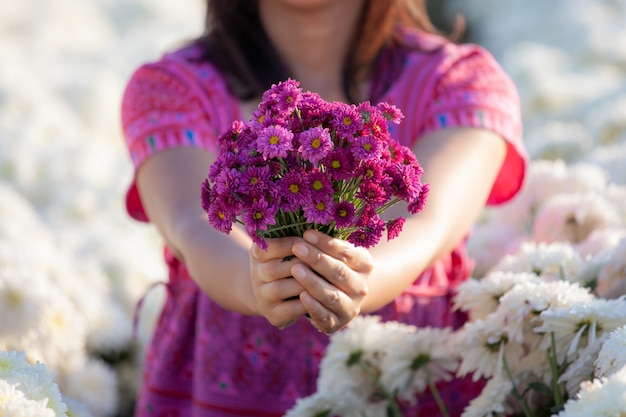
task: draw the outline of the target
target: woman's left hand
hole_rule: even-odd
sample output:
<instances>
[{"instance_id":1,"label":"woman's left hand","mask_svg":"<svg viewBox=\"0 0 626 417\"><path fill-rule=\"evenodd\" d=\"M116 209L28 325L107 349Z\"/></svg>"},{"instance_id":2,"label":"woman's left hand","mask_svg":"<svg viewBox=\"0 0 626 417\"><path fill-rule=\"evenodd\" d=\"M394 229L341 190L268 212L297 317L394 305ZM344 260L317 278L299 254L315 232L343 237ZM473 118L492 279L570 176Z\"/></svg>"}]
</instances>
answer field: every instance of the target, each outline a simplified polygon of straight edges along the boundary
<instances>
[{"instance_id":1,"label":"woman's left hand","mask_svg":"<svg viewBox=\"0 0 626 417\"><path fill-rule=\"evenodd\" d=\"M300 293L300 300L308 312L312 324L319 330L327 334L333 333L341 329L360 313L363 301L368 292L368 280L373 268L373 258L367 249L356 247L349 242L333 238L315 230L309 230L304 233L303 240L296 242L292 247L293 253L303 262L294 264L291 269L292 276L306 289Z\"/></svg>"}]
</instances>

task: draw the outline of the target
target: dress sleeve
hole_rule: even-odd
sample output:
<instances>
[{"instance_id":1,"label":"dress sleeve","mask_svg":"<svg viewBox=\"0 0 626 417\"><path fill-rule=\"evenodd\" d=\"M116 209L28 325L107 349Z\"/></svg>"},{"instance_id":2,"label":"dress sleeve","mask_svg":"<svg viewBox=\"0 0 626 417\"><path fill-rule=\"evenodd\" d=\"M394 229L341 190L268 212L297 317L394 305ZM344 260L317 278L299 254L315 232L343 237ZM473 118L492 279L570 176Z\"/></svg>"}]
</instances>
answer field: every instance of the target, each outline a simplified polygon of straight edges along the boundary
<instances>
[{"instance_id":1,"label":"dress sleeve","mask_svg":"<svg viewBox=\"0 0 626 417\"><path fill-rule=\"evenodd\" d=\"M511 199L520 189L523 183L528 163L528 156L522 140L521 112L518 92L513 82L489 52L483 48L472 44L450 45L443 48L435 72L435 82L433 83L432 96L428 102L420 135L446 127L476 127L490 130L502 137L507 143L507 149L504 161L487 200L487 204L494 205L503 203Z\"/></svg>"},{"instance_id":2,"label":"dress sleeve","mask_svg":"<svg viewBox=\"0 0 626 417\"><path fill-rule=\"evenodd\" d=\"M182 60L164 59L141 66L133 74L128 82L122 99L121 114L123 134L135 172L146 159L158 152L175 147L193 147L217 152L217 137L232 121L233 103L219 74L208 65L195 67ZM126 207L129 214L134 219L145 222L149 221L142 204L134 176L126 194Z\"/></svg>"},{"instance_id":3,"label":"dress sleeve","mask_svg":"<svg viewBox=\"0 0 626 417\"><path fill-rule=\"evenodd\" d=\"M161 62L146 64L138 68L129 80L123 95L121 113L123 134L133 164L136 170L149 156L166 149L183 146L215 150L217 131L211 111L210 97L202 97L207 94L199 88L189 74L178 68L176 63Z\"/></svg>"}]
</instances>

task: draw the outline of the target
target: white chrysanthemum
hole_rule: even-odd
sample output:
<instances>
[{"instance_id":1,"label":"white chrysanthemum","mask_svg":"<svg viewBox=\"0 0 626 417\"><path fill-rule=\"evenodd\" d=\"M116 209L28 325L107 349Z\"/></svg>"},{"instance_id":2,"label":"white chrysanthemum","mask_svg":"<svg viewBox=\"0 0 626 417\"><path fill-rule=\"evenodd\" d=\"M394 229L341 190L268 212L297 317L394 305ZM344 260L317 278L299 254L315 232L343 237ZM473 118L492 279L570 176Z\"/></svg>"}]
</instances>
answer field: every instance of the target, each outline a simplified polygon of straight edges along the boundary
<instances>
[{"instance_id":1,"label":"white chrysanthemum","mask_svg":"<svg viewBox=\"0 0 626 417\"><path fill-rule=\"evenodd\" d=\"M37 326L48 299L47 291L51 286L43 279L31 279L35 271L13 265L0 265L0 318L0 350L13 340L20 340L33 328ZM0 243L0 264L4 257L10 253L5 246ZM33 285L39 281L43 285Z\"/></svg>"},{"instance_id":2,"label":"white chrysanthemum","mask_svg":"<svg viewBox=\"0 0 626 417\"><path fill-rule=\"evenodd\" d=\"M587 288L583 288L578 284L565 281L552 281L548 282L535 278L521 281L508 291L501 298L497 313L506 317L505 326L509 336L512 340L534 344L539 336L534 332L534 328L539 322L539 314L550 308L564 307L581 303L591 302L594 297Z\"/></svg>"},{"instance_id":3,"label":"white chrysanthemum","mask_svg":"<svg viewBox=\"0 0 626 417\"><path fill-rule=\"evenodd\" d=\"M58 386L44 364L38 362L34 364L29 363L24 352L20 352L10 351L11 352L0 351L0 379L17 385L19 389L27 399L37 402L42 402L44 406L51 410L54 416L61 417L65 417L65 413L67 408L62 399Z\"/></svg>"},{"instance_id":4,"label":"white chrysanthemum","mask_svg":"<svg viewBox=\"0 0 626 417\"><path fill-rule=\"evenodd\" d=\"M8 417L55 417L55 412L46 406L46 400L34 400L27 398L19 388L19 384L13 384L0 378L0 415Z\"/></svg>"},{"instance_id":5,"label":"white chrysanthemum","mask_svg":"<svg viewBox=\"0 0 626 417\"><path fill-rule=\"evenodd\" d=\"M481 278L503 257L517 251L521 243L526 237L517 227L508 223L486 220L475 225L467 241L467 252L474 261L475 265L472 273L475 278Z\"/></svg>"},{"instance_id":6,"label":"white chrysanthemum","mask_svg":"<svg viewBox=\"0 0 626 417\"><path fill-rule=\"evenodd\" d=\"M558 415L558 417L621 417L626 415L626 367L608 377L604 378L596 379L591 382L586 382L581 384L581 388L576 397L569 400L564 404L564 409Z\"/></svg>"},{"instance_id":7,"label":"white chrysanthemum","mask_svg":"<svg viewBox=\"0 0 626 417\"><path fill-rule=\"evenodd\" d=\"M563 279L571 281L575 280L584 266L584 262L572 246L568 243L564 242L544 243L524 242L517 253L505 257L492 268L491 272L500 271L533 273L546 280L556 280Z\"/></svg>"},{"instance_id":8,"label":"white chrysanthemum","mask_svg":"<svg viewBox=\"0 0 626 417\"><path fill-rule=\"evenodd\" d=\"M608 334L605 334L590 343L587 347L577 350L575 359L569 364L564 373L562 373L558 379L559 383L565 382L566 390L569 398L573 398L579 390L581 383L593 380L594 376L594 363L604 342L608 338Z\"/></svg>"},{"instance_id":9,"label":"white chrysanthemum","mask_svg":"<svg viewBox=\"0 0 626 417\"><path fill-rule=\"evenodd\" d=\"M488 380L480 395L471 400L469 404L463 411L461 417L485 417L497 415L503 415L507 411L505 403L509 394L511 393L513 386L512 382L507 377L495 377Z\"/></svg>"},{"instance_id":10,"label":"white chrysanthemum","mask_svg":"<svg viewBox=\"0 0 626 417\"><path fill-rule=\"evenodd\" d=\"M118 406L117 378L113 370L105 363L99 360L93 358L89 358L81 367L69 371L64 374L60 384L63 393L87 405L92 414L96 417L105 417L113 415Z\"/></svg>"},{"instance_id":11,"label":"white chrysanthemum","mask_svg":"<svg viewBox=\"0 0 626 417\"><path fill-rule=\"evenodd\" d=\"M593 231L585 240L574 246L583 259L587 259L591 257L596 257L606 252L614 249L622 239L626 238L626 227L616 228L612 227L610 228L598 229Z\"/></svg>"},{"instance_id":12,"label":"white chrysanthemum","mask_svg":"<svg viewBox=\"0 0 626 417\"><path fill-rule=\"evenodd\" d=\"M382 359L380 381L387 392L394 393L401 399L414 403L416 394L424 392L430 384L434 384L442 380L449 381L458 367L458 360L455 354L448 346L450 342L451 329L433 328L425 327L405 334L401 342L389 349Z\"/></svg>"},{"instance_id":13,"label":"white chrysanthemum","mask_svg":"<svg viewBox=\"0 0 626 417\"><path fill-rule=\"evenodd\" d=\"M608 200L601 193L563 193L551 197L540 206L535 219L532 236L535 241L550 243L560 241L565 241L575 244L584 241L594 230L606 228L621 227L622 223L618 212Z\"/></svg>"},{"instance_id":14,"label":"white chrysanthemum","mask_svg":"<svg viewBox=\"0 0 626 417\"><path fill-rule=\"evenodd\" d=\"M471 278L458 285L456 290L457 292L454 298L454 308L468 312L471 319L480 319L495 311L498 307L501 297L518 283L529 282L536 282L541 281L534 273L494 271L480 279Z\"/></svg>"},{"instance_id":15,"label":"white chrysanthemum","mask_svg":"<svg viewBox=\"0 0 626 417\"><path fill-rule=\"evenodd\" d=\"M384 332L384 326L379 316L358 316L344 329L332 335L323 358L320 364L320 372L317 383L318 390L332 394L353 391L367 398L374 391L374 381L363 371L362 366L375 369L379 369L382 352L373 350L372 346L377 346L381 345L380 337Z\"/></svg>"},{"instance_id":16,"label":"white chrysanthemum","mask_svg":"<svg viewBox=\"0 0 626 417\"><path fill-rule=\"evenodd\" d=\"M549 348L551 343L550 333L553 332L556 345L558 359L561 364L567 356L571 355L580 347L584 347L593 342L604 334L609 333L622 326L626 321L626 299L614 300L595 299L589 302L576 304L566 307L560 307L544 311L539 315L543 323L534 330L547 334L542 343L544 349Z\"/></svg>"},{"instance_id":17,"label":"white chrysanthemum","mask_svg":"<svg viewBox=\"0 0 626 417\"><path fill-rule=\"evenodd\" d=\"M63 398L64 403L67 405L67 411L66 413L67 417L93 417L93 415L86 404L64 395Z\"/></svg>"},{"instance_id":18,"label":"white chrysanthemum","mask_svg":"<svg viewBox=\"0 0 626 417\"><path fill-rule=\"evenodd\" d=\"M596 292L602 297L607 298L617 298L626 294L626 238L623 238L611 253L611 257L598 273Z\"/></svg>"},{"instance_id":19,"label":"white chrysanthemum","mask_svg":"<svg viewBox=\"0 0 626 417\"><path fill-rule=\"evenodd\" d=\"M608 339L603 343L595 363L595 376L599 378L609 376L620 369L626 367L626 325L615 330L608 335Z\"/></svg>"},{"instance_id":20,"label":"white chrysanthemum","mask_svg":"<svg viewBox=\"0 0 626 417\"><path fill-rule=\"evenodd\" d=\"M466 323L463 327L454 334L454 343L455 353L462 359L461 364L457 372L457 376L464 376L473 372L473 379L477 380L482 377L488 378L501 375L506 364L512 372L519 361L523 353L522 345L511 340L506 332L504 324L504 317L494 312L485 318Z\"/></svg>"},{"instance_id":21,"label":"white chrysanthemum","mask_svg":"<svg viewBox=\"0 0 626 417\"><path fill-rule=\"evenodd\" d=\"M297 399L295 404L291 409L287 411L284 417L310 417L319 415L340 416L345 417L358 416L362 415L361 410L365 408L366 404L360 399L350 392L332 394L319 391L310 396Z\"/></svg>"},{"instance_id":22,"label":"white chrysanthemum","mask_svg":"<svg viewBox=\"0 0 626 417\"><path fill-rule=\"evenodd\" d=\"M605 195L607 199L611 201L613 205L619 212L623 221L626 222L626 184L619 185L611 183L606 191Z\"/></svg>"}]
</instances>

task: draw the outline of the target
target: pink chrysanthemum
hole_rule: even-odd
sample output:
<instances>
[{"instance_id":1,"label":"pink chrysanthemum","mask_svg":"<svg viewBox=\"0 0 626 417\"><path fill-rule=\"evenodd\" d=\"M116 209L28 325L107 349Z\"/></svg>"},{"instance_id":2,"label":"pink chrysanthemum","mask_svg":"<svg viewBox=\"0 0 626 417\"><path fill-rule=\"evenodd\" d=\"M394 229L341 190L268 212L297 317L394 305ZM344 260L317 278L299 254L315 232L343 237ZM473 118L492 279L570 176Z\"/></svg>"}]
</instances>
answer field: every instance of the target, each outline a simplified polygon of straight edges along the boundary
<instances>
[{"instance_id":1,"label":"pink chrysanthemum","mask_svg":"<svg viewBox=\"0 0 626 417\"><path fill-rule=\"evenodd\" d=\"M309 198L309 191L308 184L302 172L300 171L292 171L286 173L278 182L281 198L282 196L283 209L286 211L297 211Z\"/></svg>"},{"instance_id":2,"label":"pink chrysanthemum","mask_svg":"<svg viewBox=\"0 0 626 417\"><path fill-rule=\"evenodd\" d=\"M356 106L342 103L333 103L334 105L332 112L333 117L331 123L336 130L337 137L352 141L354 137L361 129L363 125L363 121L359 112L358 111Z\"/></svg>"},{"instance_id":3,"label":"pink chrysanthemum","mask_svg":"<svg viewBox=\"0 0 626 417\"><path fill-rule=\"evenodd\" d=\"M390 220L386 223L387 233L387 239L388 241L397 237L401 232L406 221L406 218L401 217L394 219Z\"/></svg>"},{"instance_id":4,"label":"pink chrysanthemum","mask_svg":"<svg viewBox=\"0 0 626 417\"><path fill-rule=\"evenodd\" d=\"M333 148L333 143L328 129L320 126L316 126L303 132L299 135L299 152L301 152L304 159L309 161L315 165L327 155Z\"/></svg>"},{"instance_id":5,"label":"pink chrysanthemum","mask_svg":"<svg viewBox=\"0 0 626 417\"><path fill-rule=\"evenodd\" d=\"M208 207L208 219L211 225L217 230L223 233L229 234L232 229L232 226L237 216L230 210L218 201L217 201Z\"/></svg>"},{"instance_id":6,"label":"pink chrysanthemum","mask_svg":"<svg viewBox=\"0 0 626 417\"><path fill-rule=\"evenodd\" d=\"M305 204L302 208L307 222L321 224L329 224L334 218L332 197L327 196L325 197L315 197L305 203Z\"/></svg>"},{"instance_id":7,"label":"pink chrysanthemum","mask_svg":"<svg viewBox=\"0 0 626 417\"><path fill-rule=\"evenodd\" d=\"M353 168L354 164L354 159L351 153L347 150L343 148L338 148L330 152L321 162L324 166L327 173L329 173L333 180L337 181L348 180L354 176Z\"/></svg>"},{"instance_id":8,"label":"pink chrysanthemum","mask_svg":"<svg viewBox=\"0 0 626 417\"><path fill-rule=\"evenodd\" d=\"M368 182L364 183L361 183L359 187L359 191L357 192L356 197L371 205L375 207L380 207L388 200L388 196L385 188L381 186L375 182Z\"/></svg>"},{"instance_id":9,"label":"pink chrysanthemum","mask_svg":"<svg viewBox=\"0 0 626 417\"><path fill-rule=\"evenodd\" d=\"M244 213L244 221L248 227L250 227L256 230L266 231L270 225L275 224L275 219L274 217L277 211L277 206L270 204L264 199L259 199L254 202L251 205Z\"/></svg>"},{"instance_id":10,"label":"pink chrysanthemum","mask_svg":"<svg viewBox=\"0 0 626 417\"><path fill-rule=\"evenodd\" d=\"M395 124L399 124L403 120L404 116L400 109L393 105L385 102L382 102L376 105L378 109L386 120L390 121Z\"/></svg>"},{"instance_id":11,"label":"pink chrysanthemum","mask_svg":"<svg viewBox=\"0 0 626 417\"><path fill-rule=\"evenodd\" d=\"M421 185L421 191L418 196L414 200L410 201L407 207L408 211L412 214L416 214L422 211L422 210L425 205L428 194L430 188L429 184L426 183Z\"/></svg>"},{"instance_id":12,"label":"pink chrysanthemum","mask_svg":"<svg viewBox=\"0 0 626 417\"><path fill-rule=\"evenodd\" d=\"M312 198L325 197L334 194L331 177L326 173L318 170L310 173L307 178L309 191Z\"/></svg>"},{"instance_id":13,"label":"pink chrysanthemum","mask_svg":"<svg viewBox=\"0 0 626 417\"><path fill-rule=\"evenodd\" d=\"M240 181L240 190L242 193L253 194L251 193L262 194L269 188L270 174L270 168L266 165L264 166L250 166L245 172L241 174Z\"/></svg>"},{"instance_id":14,"label":"pink chrysanthemum","mask_svg":"<svg viewBox=\"0 0 626 417\"><path fill-rule=\"evenodd\" d=\"M353 203L349 201L344 200L335 204L334 211L334 220L337 227L349 227L353 224L354 220L355 212L355 208Z\"/></svg>"},{"instance_id":15,"label":"pink chrysanthemum","mask_svg":"<svg viewBox=\"0 0 626 417\"><path fill-rule=\"evenodd\" d=\"M259 133L256 142L258 152L262 154L265 159L277 158L283 158L287 156L288 152L292 150L292 145L293 133L285 128L280 126L271 126L262 129Z\"/></svg>"},{"instance_id":16,"label":"pink chrysanthemum","mask_svg":"<svg viewBox=\"0 0 626 417\"><path fill-rule=\"evenodd\" d=\"M379 158L381 154L382 147L380 141L376 138L372 136L368 135L357 137L350 148L356 160L365 159L370 159Z\"/></svg>"}]
</instances>

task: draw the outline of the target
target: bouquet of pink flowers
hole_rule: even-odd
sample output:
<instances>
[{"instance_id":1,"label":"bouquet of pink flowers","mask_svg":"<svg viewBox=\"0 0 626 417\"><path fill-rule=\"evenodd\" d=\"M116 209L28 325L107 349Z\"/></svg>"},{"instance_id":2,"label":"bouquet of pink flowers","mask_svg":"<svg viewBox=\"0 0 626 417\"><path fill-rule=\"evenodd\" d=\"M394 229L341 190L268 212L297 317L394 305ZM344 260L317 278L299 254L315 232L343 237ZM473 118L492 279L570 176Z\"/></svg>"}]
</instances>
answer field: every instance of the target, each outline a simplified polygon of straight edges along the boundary
<instances>
[{"instance_id":1,"label":"bouquet of pink flowers","mask_svg":"<svg viewBox=\"0 0 626 417\"><path fill-rule=\"evenodd\" d=\"M406 220L401 217L386 221L380 216L383 211L401 201L407 202L409 213L422 211L429 187L421 181L422 170L413 152L390 137L386 122L399 123L403 117L399 109L384 102L373 107L368 101L357 105L325 101L318 94L302 91L297 81L289 79L267 90L249 122L236 121L219 139L220 154L212 165L202 187L202 206L207 213L210 224L221 232L230 233L234 223L241 223L255 242L263 248L267 248L266 238L301 236L306 229L314 228L331 236L349 241L356 246L371 247L378 243L386 229L388 240L397 237Z\"/></svg>"}]
</instances>

